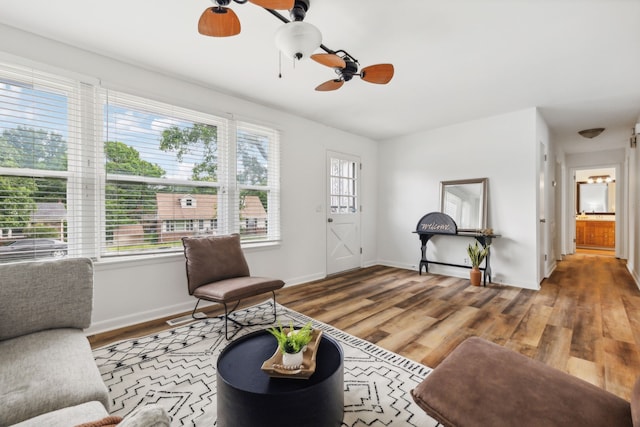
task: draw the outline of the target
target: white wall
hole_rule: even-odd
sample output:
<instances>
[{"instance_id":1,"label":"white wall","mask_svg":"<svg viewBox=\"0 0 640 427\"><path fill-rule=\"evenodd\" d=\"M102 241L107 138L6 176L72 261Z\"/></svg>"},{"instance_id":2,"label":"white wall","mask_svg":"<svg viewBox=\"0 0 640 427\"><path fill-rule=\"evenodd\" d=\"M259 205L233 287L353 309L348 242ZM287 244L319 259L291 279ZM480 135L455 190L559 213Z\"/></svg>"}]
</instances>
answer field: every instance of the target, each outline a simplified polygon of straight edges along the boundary
<instances>
[{"instance_id":1,"label":"white wall","mask_svg":"<svg viewBox=\"0 0 640 427\"><path fill-rule=\"evenodd\" d=\"M98 79L108 87L215 114L232 114L237 118L273 126L282 131L281 148L281 208L282 242L279 246L247 249L246 255L253 274L280 277L290 285L324 277L326 270L325 254L326 204L325 197L326 151L331 150L359 156L364 166L361 181L363 265L376 264L376 223L377 191L376 186L377 144L371 140L341 131L180 80L126 64L14 29L0 24L0 52L3 58L17 59L23 63L31 63L52 71L67 70L93 80ZM95 267L95 291L93 325L88 332L92 333L130 324L192 308L195 300L187 294L183 254L137 260L98 262Z\"/></svg>"},{"instance_id":2,"label":"white wall","mask_svg":"<svg viewBox=\"0 0 640 427\"><path fill-rule=\"evenodd\" d=\"M536 204L538 175L535 158L537 154L537 111L533 108L388 140L380 144L378 174L378 226L377 231L379 260L381 264L416 269L420 259L420 242L414 231L417 223L424 214L439 210L439 181L489 177L489 210L488 226L503 237L494 240L492 251L492 267L496 282L533 289L537 289L537 240L536 229L537 217ZM429 244L430 255L444 262L461 263L466 256L467 240L463 238L435 237ZM468 278L468 270L434 265L429 270Z\"/></svg>"}]
</instances>

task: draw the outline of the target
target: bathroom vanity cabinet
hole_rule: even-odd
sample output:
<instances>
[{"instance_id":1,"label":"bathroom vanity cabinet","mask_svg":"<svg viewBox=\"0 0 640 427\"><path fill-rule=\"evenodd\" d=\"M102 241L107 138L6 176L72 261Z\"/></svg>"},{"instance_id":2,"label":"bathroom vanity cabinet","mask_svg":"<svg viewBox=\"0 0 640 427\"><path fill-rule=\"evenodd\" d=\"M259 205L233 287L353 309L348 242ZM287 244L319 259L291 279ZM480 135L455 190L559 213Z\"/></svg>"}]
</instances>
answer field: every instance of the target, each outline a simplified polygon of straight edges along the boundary
<instances>
[{"instance_id":1,"label":"bathroom vanity cabinet","mask_svg":"<svg viewBox=\"0 0 640 427\"><path fill-rule=\"evenodd\" d=\"M576 220L576 247L615 248L615 221L605 220Z\"/></svg>"}]
</instances>

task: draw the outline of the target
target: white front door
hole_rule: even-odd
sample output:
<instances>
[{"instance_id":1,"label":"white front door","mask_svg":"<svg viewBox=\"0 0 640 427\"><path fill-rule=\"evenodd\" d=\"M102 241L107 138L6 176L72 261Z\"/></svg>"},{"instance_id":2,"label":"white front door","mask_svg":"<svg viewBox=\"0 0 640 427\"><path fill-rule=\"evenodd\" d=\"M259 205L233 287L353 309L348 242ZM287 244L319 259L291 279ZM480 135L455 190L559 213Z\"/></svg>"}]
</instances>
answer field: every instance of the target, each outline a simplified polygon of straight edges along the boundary
<instances>
[{"instance_id":1,"label":"white front door","mask_svg":"<svg viewBox=\"0 0 640 427\"><path fill-rule=\"evenodd\" d=\"M327 157L328 177L328 186L327 195L328 199L327 220L327 275L361 267L359 183L360 162L358 157L328 151Z\"/></svg>"}]
</instances>

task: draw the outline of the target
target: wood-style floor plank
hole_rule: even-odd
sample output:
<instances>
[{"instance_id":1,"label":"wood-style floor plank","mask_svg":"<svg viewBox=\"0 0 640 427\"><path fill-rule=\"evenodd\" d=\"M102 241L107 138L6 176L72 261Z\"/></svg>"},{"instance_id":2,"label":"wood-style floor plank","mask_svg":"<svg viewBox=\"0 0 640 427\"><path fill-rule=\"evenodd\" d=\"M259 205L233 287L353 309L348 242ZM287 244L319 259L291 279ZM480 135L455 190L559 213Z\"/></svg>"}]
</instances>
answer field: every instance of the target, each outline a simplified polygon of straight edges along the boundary
<instances>
[{"instance_id":1,"label":"wood-style floor plank","mask_svg":"<svg viewBox=\"0 0 640 427\"><path fill-rule=\"evenodd\" d=\"M597 363L574 357L569 357L566 372L582 379L592 384L605 389L604 370L604 366L596 364Z\"/></svg>"},{"instance_id":2,"label":"wood-style floor plank","mask_svg":"<svg viewBox=\"0 0 640 427\"><path fill-rule=\"evenodd\" d=\"M537 291L493 284L483 287L471 287L468 280L381 266L360 269L297 286L286 287L277 292L277 301L283 305L428 366L435 367L463 340L471 336L479 336L507 347L585 380L627 399L640 372L640 291L626 268L625 262L609 256L596 256L582 253L566 257ZM101 346L113 341L155 332L169 327L160 320L90 337L93 347ZM264 301L266 297L262 296L243 302L244 306ZM215 306L205 309L211 315L220 314L221 310Z\"/></svg>"},{"instance_id":3,"label":"wood-style floor plank","mask_svg":"<svg viewBox=\"0 0 640 427\"><path fill-rule=\"evenodd\" d=\"M543 362L548 365L560 370L567 370L567 365L569 358L572 331L570 329L548 324L545 328L538 345L535 358Z\"/></svg>"}]
</instances>

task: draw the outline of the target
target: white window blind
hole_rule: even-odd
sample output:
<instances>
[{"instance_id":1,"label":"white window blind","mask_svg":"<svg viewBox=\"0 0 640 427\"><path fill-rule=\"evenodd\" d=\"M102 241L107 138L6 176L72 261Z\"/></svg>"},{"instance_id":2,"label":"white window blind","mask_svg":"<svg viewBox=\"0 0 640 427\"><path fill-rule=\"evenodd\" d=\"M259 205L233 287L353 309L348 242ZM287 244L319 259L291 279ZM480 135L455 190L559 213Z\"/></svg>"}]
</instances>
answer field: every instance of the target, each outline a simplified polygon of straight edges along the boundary
<instances>
[{"instance_id":1,"label":"white window blind","mask_svg":"<svg viewBox=\"0 0 640 427\"><path fill-rule=\"evenodd\" d=\"M72 80L27 68L0 64L0 262L86 253L91 253L91 235L84 232L89 228L84 223L85 218L79 214L81 205L92 206L91 199L83 200L85 195L95 193L95 174L86 174L85 179L80 180L77 172L82 169L87 153L79 148L84 140L93 138L94 123L92 113L83 114L81 107L83 98L92 89Z\"/></svg>"},{"instance_id":2,"label":"white window blind","mask_svg":"<svg viewBox=\"0 0 640 427\"><path fill-rule=\"evenodd\" d=\"M279 135L277 131L243 122L238 122L236 128L236 170L238 218L238 230L244 240L259 240L276 241L280 239L279 209L280 203L279 176Z\"/></svg>"},{"instance_id":3,"label":"white window blind","mask_svg":"<svg viewBox=\"0 0 640 427\"><path fill-rule=\"evenodd\" d=\"M244 242L279 241L279 137L275 130L246 123L233 122L210 115L113 91L105 91L105 134L104 151L106 176L105 195L105 232L101 251L103 256L182 250L182 236L200 236L225 234L239 232Z\"/></svg>"},{"instance_id":4,"label":"white window blind","mask_svg":"<svg viewBox=\"0 0 640 427\"><path fill-rule=\"evenodd\" d=\"M104 151L106 177L105 194L105 231L101 249L104 256L148 252L160 252L180 249L182 236L223 234L226 230L216 228L219 210L225 201L219 199L221 175L225 173L226 163L220 155L227 143L227 122L213 116L113 91L106 91L104 97L105 136Z\"/></svg>"},{"instance_id":5,"label":"white window blind","mask_svg":"<svg viewBox=\"0 0 640 427\"><path fill-rule=\"evenodd\" d=\"M182 250L181 237L210 235L240 232L245 243L278 241L280 237L279 206L279 136L277 130L231 120L110 90L22 67L0 63L0 260L31 259L37 256L88 256L96 258L123 255L139 255Z\"/></svg>"}]
</instances>

